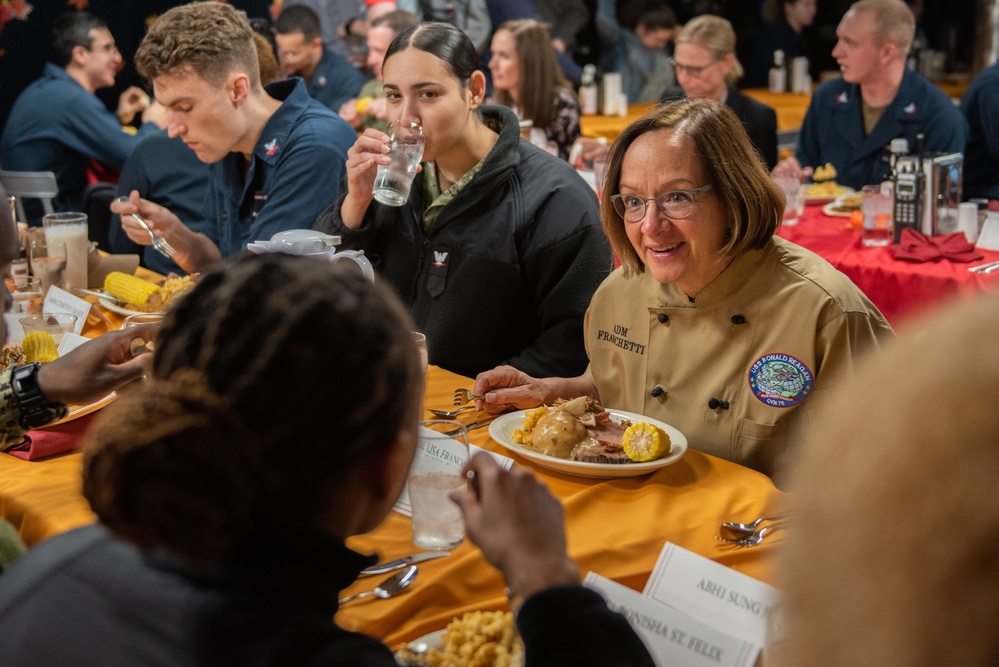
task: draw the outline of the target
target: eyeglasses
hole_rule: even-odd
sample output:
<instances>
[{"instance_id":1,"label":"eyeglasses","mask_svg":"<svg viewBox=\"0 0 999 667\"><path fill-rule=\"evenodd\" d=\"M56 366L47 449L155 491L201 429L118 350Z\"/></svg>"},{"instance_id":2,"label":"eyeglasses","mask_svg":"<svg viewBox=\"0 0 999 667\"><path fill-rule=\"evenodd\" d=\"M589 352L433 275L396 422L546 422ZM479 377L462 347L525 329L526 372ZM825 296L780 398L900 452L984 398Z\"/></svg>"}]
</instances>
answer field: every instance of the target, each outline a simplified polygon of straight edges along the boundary
<instances>
[{"instance_id":1,"label":"eyeglasses","mask_svg":"<svg viewBox=\"0 0 999 667\"><path fill-rule=\"evenodd\" d=\"M102 51L110 54L118 52L118 48L114 42L111 42L97 46L85 47L87 51L93 52L96 51Z\"/></svg>"},{"instance_id":2,"label":"eyeglasses","mask_svg":"<svg viewBox=\"0 0 999 667\"><path fill-rule=\"evenodd\" d=\"M643 198L636 195L626 195L616 194L609 198L617 214L627 222L639 222L645 218L649 202L655 202L663 215L674 220L683 219L689 216L693 209L694 201L696 196L713 188L713 184L710 183L697 189L671 191L653 198Z\"/></svg>"},{"instance_id":3,"label":"eyeglasses","mask_svg":"<svg viewBox=\"0 0 999 667\"><path fill-rule=\"evenodd\" d=\"M685 71L691 78L699 78L705 70L720 62L717 60L713 61L707 65L701 66L688 66L677 63L675 59L671 57L670 62L676 74L678 75Z\"/></svg>"}]
</instances>

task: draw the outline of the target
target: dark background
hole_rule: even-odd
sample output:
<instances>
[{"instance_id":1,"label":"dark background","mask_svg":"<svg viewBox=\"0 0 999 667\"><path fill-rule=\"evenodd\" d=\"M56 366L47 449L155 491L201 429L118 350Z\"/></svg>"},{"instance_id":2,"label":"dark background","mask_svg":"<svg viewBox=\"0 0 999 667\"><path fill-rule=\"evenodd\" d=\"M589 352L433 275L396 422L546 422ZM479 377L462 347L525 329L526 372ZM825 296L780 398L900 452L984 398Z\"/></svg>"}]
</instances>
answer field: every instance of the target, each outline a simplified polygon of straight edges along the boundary
<instances>
[{"instance_id":1,"label":"dark background","mask_svg":"<svg viewBox=\"0 0 999 667\"><path fill-rule=\"evenodd\" d=\"M117 97L128 85L142 84L130 62L149 22L170 7L185 3L166 0L29 0L32 8L26 20L8 20L0 33L0 127L5 122L10 109L20 91L40 75L47 53L51 23L56 15L82 7L107 21L125 61L125 68L119 76L115 87L97 93L110 109L116 109ZM919 25L928 39L929 47L948 52L948 71L969 71L972 59L974 35L974 2L970 0L924 0L925 8ZM706 11L724 16L732 22L738 34L740 59L745 63L757 36L763 27L759 17L759 2L755 0L674 0L668 4L676 11L681 22ZM836 69L830 53L835 41L835 27L852 0L819 0L818 13L809 35L821 69ZM575 58L581 62L598 62L599 52L592 29L582 31L580 38L581 47ZM244 10L251 17L270 18L272 0L231 0L230 4ZM596 0L586 0L592 11ZM293 4L293 0L284 0L285 4Z\"/></svg>"}]
</instances>

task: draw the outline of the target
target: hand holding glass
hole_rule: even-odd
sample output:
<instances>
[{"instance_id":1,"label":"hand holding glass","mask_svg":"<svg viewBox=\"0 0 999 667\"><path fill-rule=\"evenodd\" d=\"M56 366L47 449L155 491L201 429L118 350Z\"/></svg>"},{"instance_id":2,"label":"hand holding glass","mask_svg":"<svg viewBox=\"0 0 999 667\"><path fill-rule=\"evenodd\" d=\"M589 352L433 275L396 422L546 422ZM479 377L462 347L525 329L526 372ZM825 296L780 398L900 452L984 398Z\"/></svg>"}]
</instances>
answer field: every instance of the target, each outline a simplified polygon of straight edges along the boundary
<instances>
[{"instance_id":1,"label":"hand holding glass","mask_svg":"<svg viewBox=\"0 0 999 667\"><path fill-rule=\"evenodd\" d=\"M465 488L467 482L461 472L469 457L468 435L465 427L459 422L451 420L428 420L420 423L418 435L418 449L408 480L408 488L412 512L413 543L420 548L431 550L446 550L456 547L464 540L465 530L464 518L458 505L450 499L451 492Z\"/></svg>"},{"instance_id":2,"label":"hand holding glass","mask_svg":"<svg viewBox=\"0 0 999 667\"><path fill-rule=\"evenodd\" d=\"M375 200L386 205L398 207L403 206L408 199L412 183L423 154L424 143L421 124L399 120L390 124L387 131L389 138L389 151L386 155L392 161L387 165L378 165L372 193Z\"/></svg>"}]
</instances>

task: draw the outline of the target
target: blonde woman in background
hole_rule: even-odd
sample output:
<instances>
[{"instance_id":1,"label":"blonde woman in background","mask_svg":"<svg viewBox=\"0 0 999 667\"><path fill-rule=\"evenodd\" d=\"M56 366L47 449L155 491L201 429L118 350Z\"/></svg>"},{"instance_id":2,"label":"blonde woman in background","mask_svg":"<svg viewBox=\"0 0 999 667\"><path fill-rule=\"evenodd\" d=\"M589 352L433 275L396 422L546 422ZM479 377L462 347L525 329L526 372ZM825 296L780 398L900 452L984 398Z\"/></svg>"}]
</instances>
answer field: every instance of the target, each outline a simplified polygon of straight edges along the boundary
<instances>
[{"instance_id":1,"label":"blonde woman in background","mask_svg":"<svg viewBox=\"0 0 999 667\"><path fill-rule=\"evenodd\" d=\"M533 19L522 19L503 23L493 36L491 47L492 55L489 66L493 81L495 103L513 108L522 120L532 120L536 138L531 141L539 142L542 133L545 143L556 146L558 156L567 160L573 143L580 135L580 110L571 86L562 74L553 54L551 37L545 25Z\"/></svg>"},{"instance_id":2,"label":"blonde woman in background","mask_svg":"<svg viewBox=\"0 0 999 667\"><path fill-rule=\"evenodd\" d=\"M681 97L713 99L729 106L743 123L752 143L770 171L777 164L777 124L775 111L770 107L742 94L734 85L743 76L743 69L735 55L736 37L730 22L723 18L711 15L702 15L688 22L681 30L676 40L674 67L679 85L666 91L664 101Z\"/></svg>"}]
</instances>

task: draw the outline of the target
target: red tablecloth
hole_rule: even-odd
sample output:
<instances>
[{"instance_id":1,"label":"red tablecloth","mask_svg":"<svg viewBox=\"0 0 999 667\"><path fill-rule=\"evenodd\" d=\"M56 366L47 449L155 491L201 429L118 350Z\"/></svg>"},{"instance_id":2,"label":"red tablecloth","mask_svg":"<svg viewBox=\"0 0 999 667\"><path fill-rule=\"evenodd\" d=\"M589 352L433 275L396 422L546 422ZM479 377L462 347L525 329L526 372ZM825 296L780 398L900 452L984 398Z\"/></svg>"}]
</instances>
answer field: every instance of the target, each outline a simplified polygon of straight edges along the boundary
<instances>
[{"instance_id":1,"label":"red tablecloth","mask_svg":"<svg viewBox=\"0 0 999 667\"><path fill-rule=\"evenodd\" d=\"M910 317L951 302L956 298L971 296L986 291L999 292L999 271L984 275L968 272L968 267L991 261L999 261L999 252L982 250L983 259L969 264L947 261L918 263L894 259L889 247L870 248L861 245L861 231L846 229L848 219L824 215L819 206L808 206L798 225L782 227L778 235L817 253L850 278L880 310L894 327L899 328Z\"/></svg>"}]
</instances>

